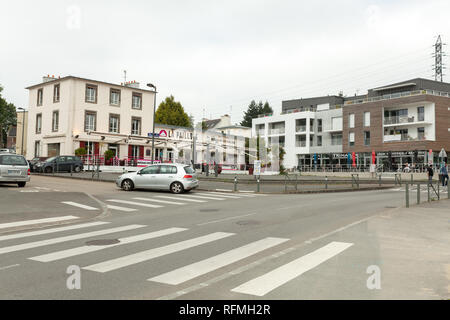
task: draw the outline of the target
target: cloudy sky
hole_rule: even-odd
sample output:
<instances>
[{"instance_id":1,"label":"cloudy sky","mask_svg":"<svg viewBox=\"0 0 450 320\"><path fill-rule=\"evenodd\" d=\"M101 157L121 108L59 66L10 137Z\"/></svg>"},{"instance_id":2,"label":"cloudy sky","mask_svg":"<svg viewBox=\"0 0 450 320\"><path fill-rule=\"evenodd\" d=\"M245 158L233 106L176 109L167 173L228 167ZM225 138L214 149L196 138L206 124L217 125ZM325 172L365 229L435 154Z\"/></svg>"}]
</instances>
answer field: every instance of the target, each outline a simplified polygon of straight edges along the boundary
<instances>
[{"instance_id":1,"label":"cloudy sky","mask_svg":"<svg viewBox=\"0 0 450 320\"><path fill-rule=\"evenodd\" d=\"M345 95L363 94L370 88L415 77L432 78L433 48L437 35L441 34L443 41L450 43L450 1L427 0L369 1L363 0L315 1L249 0L109 1L92 0L88 1L2 1L0 16L1 43L0 48L0 83L4 88L3 95L17 106L27 107L28 93L25 87L40 82L43 75L71 75L115 83L123 82L123 70L127 70L128 80L136 80L144 84L150 82L158 87L157 103L172 94L198 122L204 115L209 118L231 113L233 122L240 122L244 111L252 99L269 101L277 113L281 108L281 101L295 98L334 94L342 90ZM450 81L450 75L443 79Z\"/></svg>"}]
</instances>

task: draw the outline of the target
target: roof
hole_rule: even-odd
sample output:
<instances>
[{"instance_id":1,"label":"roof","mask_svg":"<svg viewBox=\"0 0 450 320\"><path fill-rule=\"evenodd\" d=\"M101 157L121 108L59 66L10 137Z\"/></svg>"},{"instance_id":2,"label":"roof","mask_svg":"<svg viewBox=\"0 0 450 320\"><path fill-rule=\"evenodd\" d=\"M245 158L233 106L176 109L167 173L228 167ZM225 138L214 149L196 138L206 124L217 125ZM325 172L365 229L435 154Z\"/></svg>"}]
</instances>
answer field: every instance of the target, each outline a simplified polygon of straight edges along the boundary
<instances>
[{"instance_id":1,"label":"roof","mask_svg":"<svg viewBox=\"0 0 450 320\"><path fill-rule=\"evenodd\" d=\"M251 130L251 128L249 127L238 125L233 125L229 126L226 126L215 128L219 130L222 129L230 129L234 128L241 129L247 129Z\"/></svg>"},{"instance_id":2,"label":"roof","mask_svg":"<svg viewBox=\"0 0 450 320\"><path fill-rule=\"evenodd\" d=\"M207 129L211 129L215 127L219 122L220 124L221 119L215 119L211 120L207 120L203 122L205 123Z\"/></svg>"},{"instance_id":3,"label":"roof","mask_svg":"<svg viewBox=\"0 0 450 320\"><path fill-rule=\"evenodd\" d=\"M69 76L62 77L60 78L56 78L47 82L42 82L38 84L32 85L25 88L29 90L38 87L67 80L72 79L80 80L89 82L94 83L98 83L115 86L117 87L131 89L131 90L149 92L149 93L153 93L156 91L145 89L138 88L123 86L125 85L116 84L102 81L90 79L79 77L69 75Z\"/></svg>"}]
</instances>

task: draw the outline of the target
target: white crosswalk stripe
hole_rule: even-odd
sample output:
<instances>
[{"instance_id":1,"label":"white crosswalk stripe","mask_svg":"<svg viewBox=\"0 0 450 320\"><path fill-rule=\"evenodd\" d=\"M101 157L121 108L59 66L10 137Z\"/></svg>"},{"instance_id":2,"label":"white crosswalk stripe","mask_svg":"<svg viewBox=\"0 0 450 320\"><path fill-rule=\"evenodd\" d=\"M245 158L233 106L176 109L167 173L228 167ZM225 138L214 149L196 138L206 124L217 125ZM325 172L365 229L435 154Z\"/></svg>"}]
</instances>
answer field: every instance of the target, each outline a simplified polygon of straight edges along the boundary
<instances>
[{"instance_id":1,"label":"white crosswalk stripe","mask_svg":"<svg viewBox=\"0 0 450 320\"><path fill-rule=\"evenodd\" d=\"M160 247L129 255L84 267L82 269L104 273L105 272L111 271L142 262L173 253L194 247L214 241L216 241L234 235L233 233L215 232L207 235Z\"/></svg>"},{"instance_id":2,"label":"white crosswalk stripe","mask_svg":"<svg viewBox=\"0 0 450 320\"><path fill-rule=\"evenodd\" d=\"M124 200L114 199L109 199L105 201L107 201L126 204L137 206L140 206L154 208L160 208L164 206L150 204L137 202Z\"/></svg>"},{"instance_id":3,"label":"white crosswalk stripe","mask_svg":"<svg viewBox=\"0 0 450 320\"><path fill-rule=\"evenodd\" d=\"M180 205L185 205L186 203L177 202L173 201L161 200L149 198L136 197L132 199L136 199L134 200L150 201L151 203L151 201L159 203L169 204Z\"/></svg>"},{"instance_id":4,"label":"white crosswalk stripe","mask_svg":"<svg viewBox=\"0 0 450 320\"><path fill-rule=\"evenodd\" d=\"M63 227L54 228L36 231L32 231L2 236L0 236L0 241L2 241L21 238L34 236L59 232L84 228L101 225L107 224L110 222L103 222L97 221L99 222L93 222L75 225Z\"/></svg>"},{"instance_id":5,"label":"white crosswalk stripe","mask_svg":"<svg viewBox=\"0 0 450 320\"><path fill-rule=\"evenodd\" d=\"M118 239L120 241L119 243L103 246L83 246L42 255L29 258L29 259L42 262L48 262L62 259L74 256L93 252L98 251L109 248L132 243L140 241L147 240L172 234L187 230L188 229L182 228L178 228L175 227L166 229L134 236L126 237Z\"/></svg>"},{"instance_id":6,"label":"white crosswalk stripe","mask_svg":"<svg viewBox=\"0 0 450 320\"><path fill-rule=\"evenodd\" d=\"M217 197L233 199L238 199L242 198L240 196L228 195L216 194L208 193L204 193L197 192L194 194L198 195L201 195Z\"/></svg>"},{"instance_id":7,"label":"white crosswalk stripe","mask_svg":"<svg viewBox=\"0 0 450 320\"><path fill-rule=\"evenodd\" d=\"M209 202L205 200L191 199L183 197L184 198L173 196L155 196L155 197L167 199L172 199L185 201L199 203L204 203Z\"/></svg>"},{"instance_id":8,"label":"white crosswalk stripe","mask_svg":"<svg viewBox=\"0 0 450 320\"><path fill-rule=\"evenodd\" d=\"M177 285L202 275L218 269L248 257L262 251L287 241L289 239L275 238L271 238L269 237L243 246L212 257L186 266L149 279L147 280L166 284Z\"/></svg>"},{"instance_id":9,"label":"white crosswalk stripe","mask_svg":"<svg viewBox=\"0 0 450 320\"><path fill-rule=\"evenodd\" d=\"M133 212L138 210L136 209L130 208L117 206L111 205L107 205L107 208L114 210L122 211L127 212Z\"/></svg>"},{"instance_id":10,"label":"white crosswalk stripe","mask_svg":"<svg viewBox=\"0 0 450 320\"><path fill-rule=\"evenodd\" d=\"M98 210L100 209L89 206L85 205L75 202L69 201L64 201L66 202L62 202L62 203L73 206L78 207L83 209L92 211L94 210Z\"/></svg>"},{"instance_id":11,"label":"white crosswalk stripe","mask_svg":"<svg viewBox=\"0 0 450 320\"><path fill-rule=\"evenodd\" d=\"M178 195L183 198L197 198L201 199L216 200L225 200L224 198L220 198L207 196L191 194L187 195L183 194Z\"/></svg>"},{"instance_id":12,"label":"white crosswalk stripe","mask_svg":"<svg viewBox=\"0 0 450 320\"><path fill-rule=\"evenodd\" d=\"M212 191L207 193L214 195L222 195L233 196L251 198L255 197L255 195L251 194L232 193L230 192L227 193L223 192L218 192Z\"/></svg>"},{"instance_id":13,"label":"white crosswalk stripe","mask_svg":"<svg viewBox=\"0 0 450 320\"><path fill-rule=\"evenodd\" d=\"M354 244L350 243L336 242L332 242L327 245L293 261L282 266L259 277L249 281L231 290L234 292L258 296L263 296L282 285L308 271L324 262L342 252Z\"/></svg>"},{"instance_id":14,"label":"white crosswalk stripe","mask_svg":"<svg viewBox=\"0 0 450 320\"><path fill-rule=\"evenodd\" d=\"M56 222L66 221L68 220L79 219L79 217L75 216L59 216L61 217L44 218L40 219L26 220L12 222L0 224L0 229L10 228L15 227L31 225L47 223Z\"/></svg>"},{"instance_id":15,"label":"white crosswalk stripe","mask_svg":"<svg viewBox=\"0 0 450 320\"><path fill-rule=\"evenodd\" d=\"M92 237L102 235L125 231L131 230L144 227L146 226L142 225L128 225L125 226L108 229L72 235L56 238L27 243L16 245L0 248L0 254L8 253L39 247L60 243L74 240Z\"/></svg>"}]
</instances>

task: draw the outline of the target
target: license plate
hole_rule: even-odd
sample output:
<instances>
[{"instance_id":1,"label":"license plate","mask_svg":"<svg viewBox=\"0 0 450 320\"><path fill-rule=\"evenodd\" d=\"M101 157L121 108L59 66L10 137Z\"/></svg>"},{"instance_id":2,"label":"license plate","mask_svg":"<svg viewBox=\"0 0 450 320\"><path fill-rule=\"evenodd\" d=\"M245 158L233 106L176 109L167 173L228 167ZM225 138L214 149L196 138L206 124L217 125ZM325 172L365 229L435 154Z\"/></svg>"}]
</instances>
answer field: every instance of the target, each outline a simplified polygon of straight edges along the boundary
<instances>
[{"instance_id":1,"label":"license plate","mask_svg":"<svg viewBox=\"0 0 450 320\"><path fill-rule=\"evenodd\" d=\"M8 170L8 175L17 176L21 175L21 171L19 170Z\"/></svg>"}]
</instances>

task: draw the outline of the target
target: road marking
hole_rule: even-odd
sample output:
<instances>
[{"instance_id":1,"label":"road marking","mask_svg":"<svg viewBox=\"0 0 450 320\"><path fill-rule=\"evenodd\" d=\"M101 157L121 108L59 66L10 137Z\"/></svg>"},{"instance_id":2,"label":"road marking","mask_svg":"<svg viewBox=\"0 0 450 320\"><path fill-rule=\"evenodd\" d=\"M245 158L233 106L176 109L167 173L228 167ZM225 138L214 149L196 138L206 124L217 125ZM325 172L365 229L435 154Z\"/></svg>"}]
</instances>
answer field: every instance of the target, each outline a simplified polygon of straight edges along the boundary
<instances>
[{"instance_id":1,"label":"road marking","mask_svg":"<svg viewBox=\"0 0 450 320\"><path fill-rule=\"evenodd\" d=\"M83 269L92 271L101 272L103 273L153 259L159 257L180 251L214 241L234 235L234 233L218 232L199 237L180 242L157 248L152 249L111 260L84 267Z\"/></svg>"},{"instance_id":2,"label":"road marking","mask_svg":"<svg viewBox=\"0 0 450 320\"><path fill-rule=\"evenodd\" d=\"M109 248L132 243L140 241L147 240L168 235L187 230L189 230L185 228L169 228L162 230L118 239L121 242L114 244L102 246L83 246L51 253L33 257L28 259L43 262L47 262L59 260L70 257L74 256L88 253L98 251Z\"/></svg>"},{"instance_id":3,"label":"road marking","mask_svg":"<svg viewBox=\"0 0 450 320\"><path fill-rule=\"evenodd\" d=\"M275 238L269 237L251 243L204 260L185 266L149 279L147 280L162 283L176 285L187 281L218 269L243 259L287 241L289 239Z\"/></svg>"},{"instance_id":4,"label":"road marking","mask_svg":"<svg viewBox=\"0 0 450 320\"><path fill-rule=\"evenodd\" d=\"M100 225L107 224L110 222L90 222L92 223L87 223L70 226L55 228L36 231L26 232L8 235L2 236L0 236L0 241L15 239L20 238L33 236L53 233L58 232L71 230L83 228Z\"/></svg>"},{"instance_id":5,"label":"road marking","mask_svg":"<svg viewBox=\"0 0 450 320\"><path fill-rule=\"evenodd\" d=\"M181 205L185 205L186 203L177 202L171 201L162 200L146 198L138 197L133 198L133 199L145 201L150 201L162 203L169 204Z\"/></svg>"},{"instance_id":6,"label":"road marking","mask_svg":"<svg viewBox=\"0 0 450 320\"><path fill-rule=\"evenodd\" d=\"M15 227L29 225L54 222L64 221L68 220L79 219L79 217L75 216L62 216L60 217L46 218L29 220L25 220L19 221L0 224L0 229Z\"/></svg>"},{"instance_id":7,"label":"road marking","mask_svg":"<svg viewBox=\"0 0 450 320\"><path fill-rule=\"evenodd\" d=\"M107 205L107 208L114 210L122 211L126 212L130 212L137 211L137 209L123 207L111 205Z\"/></svg>"},{"instance_id":8,"label":"road marking","mask_svg":"<svg viewBox=\"0 0 450 320\"><path fill-rule=\"evenodd\" d=\"M224 195L236 197L245 197L252 198L256 196L254 195L249 194L231 193L218 192L212 191L214 192L208 192L212 195L217 195L219 196Z\"/></svg>"},{"instance_id":9,"label":"road marking","mask_svg":"<svg viewBox=\"0 0 450 320\"><path fill-rule=\"evenodd\" d=\"M254 193L256 191L252 191L242 190L238 192L250 193Z\"/></svg>"},{"instance_id":10,"label":"road marking","mask_svg":"<svg viewBox=\"0 0 450 320\"><path fill-rule=\"evenodd\" d=\"M239 218L243 217L257 214L256 211L255 213L251 213L243 215L230 217L222 219L211 221L199 224L196 225L199 226L215 223L220 222L221 222L225 221Z\"/></svg>"},{"instance_id":11,"label":"road marking","mask_svg":"<svg viewBox=\"0 0 450 320\"><path fill-rule=\"evenodd\" d=\"M189 198L187 197L192 198L190 197L196 198L212 200L226 200L222 198L212 197L203 196L199 196L192 194L188 195L178 195L184 199L185 198Z\"/></svg>"},{"instance_id":12,"label":"road marking","mask_svg":"<svg viewBox=\"0 0 450 320\"><path fill-rule=\"evenodd\" d=\"M173 199L185 201L192 202L200 203L204 203L209 202L205 200L189 199L188 199L184 197L180 198L179 196L178 198L174 196L156 196L154 197L169 199Z\"/></svg>"},{"instance_id":13,"label":"road marking","mask_svg":"<svg viewBox=\"0 0 450 320\"><path fill-rule=\"evenodd\" d=\"M353 243L331 242L325 246L297 259L263 275L247 282L231 290L231 291L250 295L263 296L282 285L308 271L340 253L353 245Z\"/></svg>"},{"instance_id":14,"label":"road marking","mask_svg":"<svg viewBox=\"0 0 450 320\"><path fill-rule=\"evenodd\" d=\"M110 200L105 200L107 201L120 203L133 205L146 207L155 208L160 208L164 206L156 205L149 204L136 202L123 200L109 199Z\"/></svg>"},{"instance_id":15,"label":"road marking","mask_svg":"<svg viewBox=\"0 0 450 320\"><path fill-rule=\"evenodd\" d=\"M214 190L221 191L227 191L231 192L233 190L229 189L216 189Z\"/></svg>"},{"instance_id":16,"label":"road marking","mask_svg":"<svg viewBox=\"0 0 450 320\"><path fill-rule=\"evenodd\" d=\"M16 245L0 248L0 254L18 251L44 246L75 240L85 238L114 233L124 231L131 230L143 227L146 227L143 225L129 225L127 226L119 227L84 233L67 236L39 241Z\"/></svg>"},{"instance_id":17,"label":"road marking","mask_svg":"<svg viewBox=\"0 0 450 320\"><path fill-rule=\"evenodd\" d=\"M19 266L21 265L19 264L15 264L13 265L6 266L4 267L0 267L0 270L4 270Z\"/></svg>"},{"instance_id":18,"label":"road marking","mask_svg":"<svg viewBox=\"0 0 450 320\"><path fill-rule=\"evenodd\" d=\"M62 203L73 206L81 208L87 210L99 210L96 208L85 205L74 202L68 201L67 201L65 202L60 202Z\"/></svg>"},{"instance_id":19,"label":"road marking","mask_svg":"<svg viewBox=\"0 0 450 320\"><path fill-rule=\"evenodd\" d=\"M239 199L242 197L231 195L214 194L212 193L204 193L196 192L195 194L201 195L219 197L224 198Z\"/></svg>"}]
</instances>

